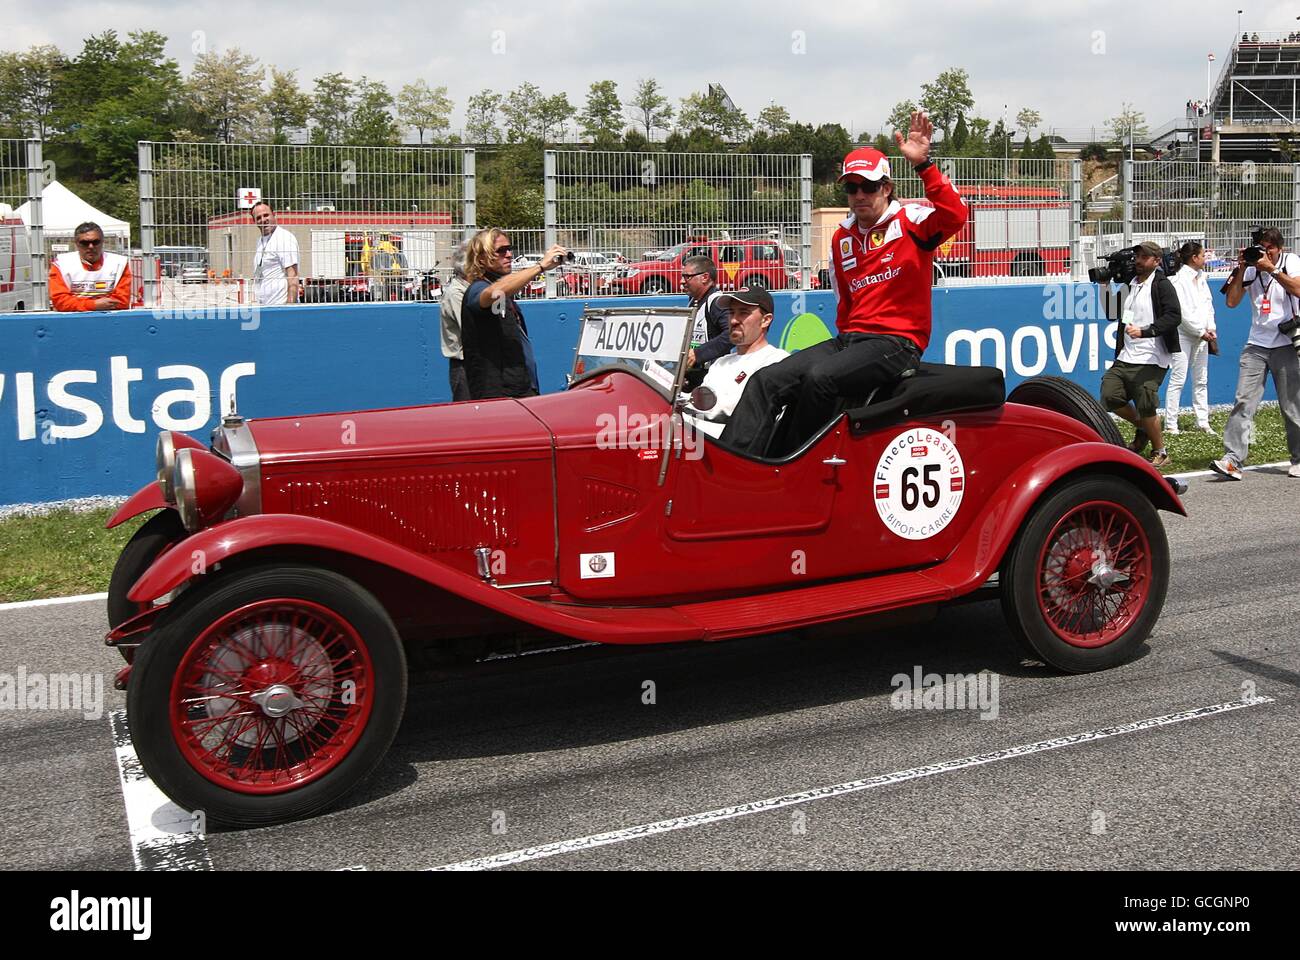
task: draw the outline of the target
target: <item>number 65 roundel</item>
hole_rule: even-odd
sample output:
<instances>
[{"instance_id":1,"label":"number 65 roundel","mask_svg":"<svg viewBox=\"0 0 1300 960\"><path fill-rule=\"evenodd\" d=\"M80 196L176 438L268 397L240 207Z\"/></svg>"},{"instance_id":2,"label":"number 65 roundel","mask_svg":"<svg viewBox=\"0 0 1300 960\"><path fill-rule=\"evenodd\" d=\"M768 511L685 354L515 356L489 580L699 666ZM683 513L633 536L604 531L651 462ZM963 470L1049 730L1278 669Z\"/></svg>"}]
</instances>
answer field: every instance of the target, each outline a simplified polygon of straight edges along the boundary
<instances>
[{"instance_id":1,"label":"number 65 roundel","mask_svg":"<svg viewBox=\"0 0 1300 960\"><path fill-rule=\"evenodd\" d=\"M911 540L928 539L940 533L956 515L963 497L965 474L963 461L954 441L939 430L923 427L902 431L886 445L877 464L873 481L875 503L884 526L900 537Z\"/></svg>"}]
</instances>

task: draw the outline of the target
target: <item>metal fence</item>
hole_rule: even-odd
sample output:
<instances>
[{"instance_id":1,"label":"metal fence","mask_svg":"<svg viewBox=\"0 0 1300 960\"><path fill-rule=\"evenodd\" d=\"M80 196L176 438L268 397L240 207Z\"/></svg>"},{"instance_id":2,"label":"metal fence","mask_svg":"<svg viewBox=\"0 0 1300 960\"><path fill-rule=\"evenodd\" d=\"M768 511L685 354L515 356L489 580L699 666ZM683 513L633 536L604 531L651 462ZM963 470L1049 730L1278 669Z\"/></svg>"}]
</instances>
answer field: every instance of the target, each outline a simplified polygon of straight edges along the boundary
<instances>
[{"instance_id":1,"label":"metal fence","mask_svg":"<svg viewBox=\"0 0 1300 960\"><path fill-rule=\"evenodd\" d=\"M1126 162L1125 220L1124 244L1152 239L1171 249L1187 239L1202 242L1212 254L1211 259L1235 259L1236 249L1247 244L1252 225L1273 226L1281 230L1289 248L1300 242L1300 164L1223 164L1183 161Z\"/></svg>"},{"instance_id":2,"label":"metal fence","mask_svg":"<svg viewBox=\"0 0 1300 960\"><path fill-rule=\"evenodd\" d=\"M414 299L425 295L428 278L436 272L448 275L451 248L475 222L474 150L458 148L140 142L139 149L141 244L146 263L146 303L166 307L256 301L263 259L257 254L260 232L249 211L256 200L268 201L275 213L276 227L298 243L301 298L308 302ZM273 289L268 282L260 296Z\"/></svg>"},{"instance_id":3,"label":"metal fence","mask_svg":"<svg viewBox=\"0 0 1300 960\"><path fill-rule=\"evenodd\" d=\"M550 150L544 157L545 242L562 244L576 252L576 282L593 292L617 294L656 293L680 290L680 258L699 252L711 256L719 266L719 282L726 288L753 281L778 289L808 286L813 255L811 231L812 159L810 155L729 154ZM548 278L548 288L573 285L562 275Z\"/></svg>"},{"instance_id":4,"label":"metal fence","mask_svg":"<svg viewBox=\"0 0 1300 960\"><path fill-rule=\"evenodd\" d=\"M44 176L41 141L37 139L0 139L0 312L22 310L45 309L48 303L47 276L48 268L43 226L44 222L42 199Z\"/></svg>"}]
</instances>

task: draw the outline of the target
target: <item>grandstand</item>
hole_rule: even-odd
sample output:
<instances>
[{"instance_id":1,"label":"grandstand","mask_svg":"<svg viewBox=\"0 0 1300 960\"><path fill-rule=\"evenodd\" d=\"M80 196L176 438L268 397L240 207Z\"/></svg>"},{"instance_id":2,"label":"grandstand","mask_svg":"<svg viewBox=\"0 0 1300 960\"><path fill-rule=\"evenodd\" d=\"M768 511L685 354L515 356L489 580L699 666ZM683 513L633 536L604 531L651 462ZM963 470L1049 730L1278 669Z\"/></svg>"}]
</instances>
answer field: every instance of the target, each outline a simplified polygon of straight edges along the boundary
<instances>
[{"instance_id":1,"label":"grandstand","mask_svg":"<svg viewBox=\"0 0 1300 960\"><path fill-rule=\"evenodd\" d=\"M1199 159L1228 162L1293 160L1279 149L1279 139L1300 138L1300 30L1288 33L1245 33L1235 38L1213 90L1205 119L1208 123L1199 140Z\"/></svg>"}]
</instances>

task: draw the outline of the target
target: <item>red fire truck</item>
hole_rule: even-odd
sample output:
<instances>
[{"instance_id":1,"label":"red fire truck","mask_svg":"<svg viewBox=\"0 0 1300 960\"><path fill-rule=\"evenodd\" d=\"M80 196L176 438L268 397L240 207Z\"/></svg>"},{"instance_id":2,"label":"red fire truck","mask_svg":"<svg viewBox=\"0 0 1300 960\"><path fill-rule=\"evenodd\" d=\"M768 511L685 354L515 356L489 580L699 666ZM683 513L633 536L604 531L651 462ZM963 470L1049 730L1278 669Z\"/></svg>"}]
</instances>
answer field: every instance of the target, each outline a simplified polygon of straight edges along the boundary
<instances>
[{"instance_id":1,"label":"red fire truck","mask_svg":"<svg viewBox=\"0 0 1300 960\"><path fill-rule=\"evenodd\" d=\"M966 226L937 250L935 260L947 277L974 277L1039 276L1069 273L1070 202L1058 188L1008 185L966 185L959 189L972 210Z\"/></svg>"}]
</instances>

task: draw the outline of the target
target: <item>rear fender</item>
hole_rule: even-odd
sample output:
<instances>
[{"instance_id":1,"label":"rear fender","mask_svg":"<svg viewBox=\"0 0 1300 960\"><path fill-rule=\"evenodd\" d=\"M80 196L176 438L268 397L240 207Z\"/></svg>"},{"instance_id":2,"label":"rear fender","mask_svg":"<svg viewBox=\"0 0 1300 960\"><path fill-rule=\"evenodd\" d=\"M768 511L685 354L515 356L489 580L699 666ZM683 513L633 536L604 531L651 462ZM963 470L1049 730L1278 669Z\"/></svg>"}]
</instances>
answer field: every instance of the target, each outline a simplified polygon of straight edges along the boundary
<instances>
[{"instance_id":1,"label":"rear fender","mask_svg":"<svg viewBox=\"0 0 1300 960\"><path fill-rule=\"evenodd\" d=\"M1129 481L1148 497L1156 508L1186 516L1186 509L1163 475L1140 456L1124 448L1101 442L1071 444L1049 452L1022 465L987 502L960 545L944 564L926 573L951 587L956 594L979 588L996 571L1004 555L1035 505L1051 487L1067 477L1103 474L1117 476Z\"/></svg>"},{"instance_id":2,"label":"rear fender","mask_svg":"<svg viewBox=\"0 0 1300 960\"><path fill-rule=\"evenodd\" d=\"M158 483L152 481L132 495L113 515L106 524L106 529L111 529L134 517L153 510L168 507Z\"/></svg>"}]
</instances>

